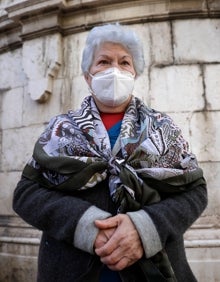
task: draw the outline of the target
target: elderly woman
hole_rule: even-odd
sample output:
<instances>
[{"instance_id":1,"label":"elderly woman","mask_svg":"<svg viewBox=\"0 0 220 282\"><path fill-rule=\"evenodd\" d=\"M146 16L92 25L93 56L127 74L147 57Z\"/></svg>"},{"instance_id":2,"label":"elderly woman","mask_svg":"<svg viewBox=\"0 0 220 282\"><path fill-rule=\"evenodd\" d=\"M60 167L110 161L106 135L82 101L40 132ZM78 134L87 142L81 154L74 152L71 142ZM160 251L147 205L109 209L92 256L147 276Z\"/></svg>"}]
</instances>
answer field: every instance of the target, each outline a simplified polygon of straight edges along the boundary
<instances>
[{"instance_id":1,"label":"elderly woman","mask_svg":"<svg viewBox=\"0 0 220 282\"><path fill-rule=\"evenodd\" d=\"M33 156L23 170L22 177L15 190L13 204L14 209L26 222L43 231L39 253L38 282L109 281L139 282L144 281L168 281L191 282L196 280L187 262L184 250L183 234L202 213L207 203L206 185L202 171L198 166L194 155L190 153L187 142L183 138L179 129L167 115L151 109L140 100L132 95L135 79L143 72L144 66L143 51L139 40L132 31L117 24L111 24L93 28L88 35L82 59L82 69L91 94L85 98L80 109L54 117L35 144Z\"/></svg>"}]
</instances>

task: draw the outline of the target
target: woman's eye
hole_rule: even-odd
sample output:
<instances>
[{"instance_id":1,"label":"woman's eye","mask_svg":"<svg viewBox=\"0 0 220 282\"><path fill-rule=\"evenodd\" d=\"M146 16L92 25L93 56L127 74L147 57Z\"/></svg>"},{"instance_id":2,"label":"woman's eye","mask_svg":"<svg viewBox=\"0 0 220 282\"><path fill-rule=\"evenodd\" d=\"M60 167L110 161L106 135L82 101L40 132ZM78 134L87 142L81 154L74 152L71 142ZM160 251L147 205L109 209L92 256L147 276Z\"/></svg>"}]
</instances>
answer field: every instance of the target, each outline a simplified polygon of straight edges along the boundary
<instances>
[{"instance_id":1,"label":"woman's eye","mask_svg":"<svg viewBox=\"0 0 220 282\"><path fill-rule=\"evenodd\" d=\"M107 60L101 60L101 62L100 60L98 64L101 65L99 64L104 65L105 65L109 63Z\"/></svg>"},{"instance_id":2,"label":"woman's eye","mask_svg":"<svg viewBox=\"0 0 220 282\"><path fill-rule=\"evenodd\" d=\"M131 64L127 61L123 61L122 64L123 65L129 65Z\"/></svg>"}]
</instances>

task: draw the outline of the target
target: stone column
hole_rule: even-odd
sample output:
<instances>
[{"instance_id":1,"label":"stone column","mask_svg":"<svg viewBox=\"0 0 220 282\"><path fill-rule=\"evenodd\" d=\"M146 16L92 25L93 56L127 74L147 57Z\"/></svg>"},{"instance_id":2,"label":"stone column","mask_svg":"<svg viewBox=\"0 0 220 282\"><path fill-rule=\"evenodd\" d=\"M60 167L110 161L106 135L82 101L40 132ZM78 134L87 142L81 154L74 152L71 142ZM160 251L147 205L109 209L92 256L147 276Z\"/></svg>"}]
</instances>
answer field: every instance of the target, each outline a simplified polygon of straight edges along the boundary
<instances>
[{"instance_id":1,"label":"stone column","mask_svg":"<svg viewBox=\"0 0 220 282\"><path fill-rule=\"evenodd\" d=\"M220 61L220 2L216 0L185 0L124 1L80 0L36 0L32 1L18 0L0 2L0 141L0 262L0 281L12 281L27 282L36 280L37 256L41 232L24 222L13 212L11 204L13 192L22 170L32 153L34 143L51 117L58 114L79 106L84 96L89 94L80 69L80 60L87 32L94 26L110 22L118 22L128 25L137 32L143 41L146 64L143 76L139 78L135 87L135 94L146 102L149 106L168 113L178 123L203 169L208 183L209 205L203 214L185 234L185 242L188 259L199 282L220 281L220 210L219 206L220 198L219 184L220 180L220 129L219 125L220 107L219 91Z\"/></svg>"}]
</instances>

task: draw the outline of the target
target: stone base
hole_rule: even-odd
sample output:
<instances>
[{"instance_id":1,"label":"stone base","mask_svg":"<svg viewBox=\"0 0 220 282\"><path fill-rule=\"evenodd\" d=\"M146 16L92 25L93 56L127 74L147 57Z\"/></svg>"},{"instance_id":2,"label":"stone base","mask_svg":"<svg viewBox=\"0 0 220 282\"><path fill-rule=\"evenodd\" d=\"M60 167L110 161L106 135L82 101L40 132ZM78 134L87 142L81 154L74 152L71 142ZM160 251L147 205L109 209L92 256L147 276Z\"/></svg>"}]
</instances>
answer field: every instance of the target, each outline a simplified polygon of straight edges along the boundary
<instances>
[{"instance_id":1,"label":"stone base","mask_svg":"<svg viewBox=\"0 0 220 282\"><path fill-rule=\"evenodd\" d=\"M12 255L8 254L0 254L0 270L1 268L0 277L0 281L5 282L27 282L36 281L37 271L37 257L29 256Z\"/></svg>"},{"instance_id":2,"label":"stone base","mask_svg":"<svg viewBox=\"0 0 220 282\"><path fill-rule=\"evenodd\" d=\"M18 217L14 216L1 216L0 219L0 282L32 282L36 281L37 271L37 259L41 233L30 226L24 222Z\"/></svg>"},{"instance_id":3,"label":"stone base","mask_svg":"<svg viewBox=\"0 0 220 282\"><path fill-rule=\"evenodd\" d=\"M220 282L220 235L219 216L204 216L199 218L197 222L186 232L185 236L185 240L186 254L192 270L196 277L199 282Z\"/></svg>"},{"instance_id":4,"label":"stone base","mask_svg":"<svg viewBox=\"0 0 220 282\"><path fill-rule=\"evenodd\" d=\"M219 258L220 250L220 246L216 247L209 247L211 246L204 247L200 247L198 246L194 248L186 248L186 253L192 270L194 274L199 282L219 282L220 280L220 256Z\"/></svg>"}]
</instances>

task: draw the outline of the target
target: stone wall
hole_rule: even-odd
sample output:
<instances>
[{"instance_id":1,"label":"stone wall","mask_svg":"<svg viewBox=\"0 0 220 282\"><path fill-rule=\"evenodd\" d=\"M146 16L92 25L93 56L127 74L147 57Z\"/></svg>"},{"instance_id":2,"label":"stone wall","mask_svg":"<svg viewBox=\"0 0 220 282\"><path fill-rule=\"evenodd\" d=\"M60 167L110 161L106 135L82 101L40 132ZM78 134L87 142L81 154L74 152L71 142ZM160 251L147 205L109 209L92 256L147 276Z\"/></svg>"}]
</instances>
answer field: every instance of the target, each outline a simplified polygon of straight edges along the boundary
<instances>
[{"instance_id":1,"label":"stone wall","mask_svg":"<svg viewBox=\"0 0 220 282\"><path fill-rule=\"evenodd\" d=\"M130 1L120 1L82 0L35 0L31 1L17 0L12 1L2 0L0 6L0 151L0 281L14 281L25 282L34 281L36 274L37 253L41 233L24 222L12 211L11 203L13 192L25 164L31 155L34 142L52 116L79 106L83 97L89 93L83 79L80 67L80 59L88 30L95 25L117 21L128 25L137 32L143 41L146 63L144 74L137 81L134 93L153 108L169 113L180 126L193 151L197 156L200 164L203 169L208 183L209 197L209 205L205 212L185 235L185 242L188 258L199 282L220 281L220 210L219 206L220 198L219 184L220 180L220 79L220 1L182 1L178 0Z\"/></svg>"}]
</instances>

